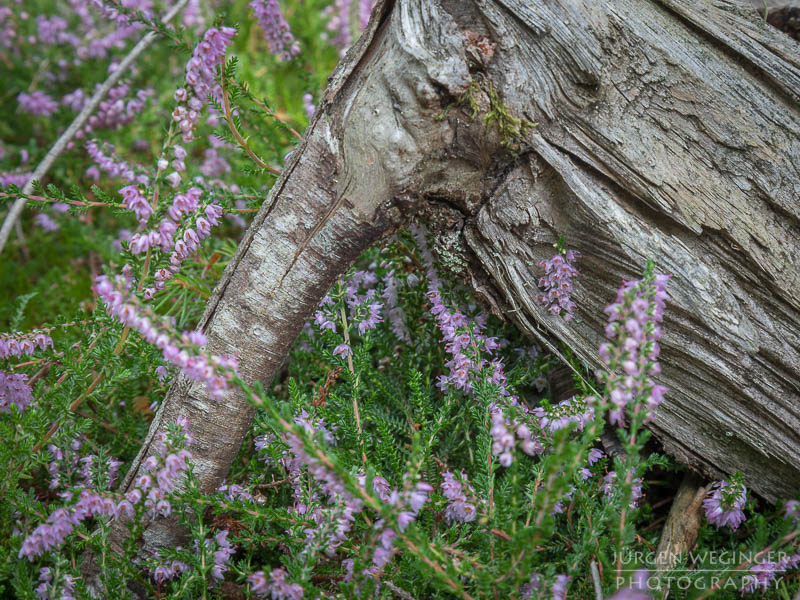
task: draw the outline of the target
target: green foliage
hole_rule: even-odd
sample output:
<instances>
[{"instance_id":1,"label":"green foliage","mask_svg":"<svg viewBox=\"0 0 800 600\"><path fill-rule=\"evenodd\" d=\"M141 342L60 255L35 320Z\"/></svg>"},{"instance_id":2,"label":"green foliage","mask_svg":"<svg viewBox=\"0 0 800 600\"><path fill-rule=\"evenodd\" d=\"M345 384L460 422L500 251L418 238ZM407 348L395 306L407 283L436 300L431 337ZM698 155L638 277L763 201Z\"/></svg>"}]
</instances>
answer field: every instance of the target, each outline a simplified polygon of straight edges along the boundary
<instances>
[{"instance_id":1,"label":"green foliage","mask_svg":"<svg viewBox=\"0 0 800 600\"><path fill-rule=\"evenodd\" d=\"M514 115L505 104L489 79L481 75L475 75L467 89L453 105L447 107L438 118L442 120L453 106L458 106L469 112L472 121L483 111L482 120L487 130L494 129L500 138L502 146L514 154L521 151L524 141L526 131L534 128L538 124Z\"/></svg>"}]
</instances>

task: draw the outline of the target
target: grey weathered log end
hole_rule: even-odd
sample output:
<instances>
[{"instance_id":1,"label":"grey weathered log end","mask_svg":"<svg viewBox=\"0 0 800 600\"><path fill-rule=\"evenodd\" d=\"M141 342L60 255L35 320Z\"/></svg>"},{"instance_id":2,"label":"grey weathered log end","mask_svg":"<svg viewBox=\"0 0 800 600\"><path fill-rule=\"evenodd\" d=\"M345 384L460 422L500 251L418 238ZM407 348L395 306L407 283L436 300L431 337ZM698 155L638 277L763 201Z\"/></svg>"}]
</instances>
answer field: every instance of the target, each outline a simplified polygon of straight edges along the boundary
<instances>
[{"instance_id":1,"label":"grey weathered log end","mask_svg":"<svg viewBox=\"0 0 800 600\"><path fill-rule=\"evenodd\" d=\"M711 484L705 485L703 479L690 472L683 479L678 489L663 527L656 552L656 567L657 575L661 576L671 569L679 566L679 560L685 559L694 547L703 520L702 515L702 504Z\"/></svg>"},{"instance_id":2,"label":"grey weathered log end","mask_svg":"<svg viewBox=\"0 0 800 600\"><path fill-rule=\"evenodd\" d=\"M366 33L335 72L313 123L254 221L213 296L202 321L214 353L239 355L243 379L269 381L283 362L293 340L325 292L367 246L399 228L415 213L442 229L440 255L525 332L568 344L587 365L595 366L603 329L603 307L613 299L621 280L637 277L650 257L661 271L673 274L663 341L661 382L671 388L652 428L675 457L714 478L740 469L753 490L772 500L800 489L800 249L798 195L800 188L799 44L732 2L695 3L688 0L398 0L379 4ZM203 389L181 380L174 384L155 419L136 465L149 455L151 436L179 415L188 415L195 440L196 474L204 492L219 486L250 424L250 404L237 391L218 404L208 400ZM559 235L582 254L576 293L578 317L570 324L548 314L536 303L537 261L549 256ZM146 542L156 546L174 542L180 532L168 520L149 527Z\"/></svg>"}]
</instances>

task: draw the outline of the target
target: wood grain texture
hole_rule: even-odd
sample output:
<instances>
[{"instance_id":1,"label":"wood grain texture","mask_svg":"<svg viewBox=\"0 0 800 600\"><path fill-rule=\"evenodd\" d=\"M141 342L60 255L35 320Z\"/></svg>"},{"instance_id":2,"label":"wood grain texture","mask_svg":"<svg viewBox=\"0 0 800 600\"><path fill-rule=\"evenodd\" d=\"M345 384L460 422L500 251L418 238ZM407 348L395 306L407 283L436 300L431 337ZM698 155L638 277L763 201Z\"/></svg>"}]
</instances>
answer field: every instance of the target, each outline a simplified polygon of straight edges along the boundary
<instances>
[{"instance_id":1,"label":"wood grain texture","mask_svg":"<svg viewBox=\"0 0 800 600\"><path fill-rule=\"evenodd\" d=\"M800 242L798 198L800 191L800 115L797 102L798 44L733 3L623 0L606 3L505 0L495 3L477 1L499 47L489 72L511 112L541 123L528 139L529 151L464 227L465 238L501 293L509 314L526 332L545 331L574 349L592 367L599 363L596 351L603 328L603 307L611 301L621 280L637 277L651 256L660 271L673 273L662 348L663 382L671 389L652 426L669 451L688 464L715 478L741 469L754 489L771 500L800 490ZM559 234L583 254L576 292L578 319L569 324L546 313L535 301L540 270L534 264L549 255Z\"/></svg>"},{"instance_id":2,"label":"wood grain texture","mask_svg":"<svg viewBox=\"0 0 800 600\"><path fill-rule=\"evenodd\" d=\"M703 510L702 503L710 487L703 482L697 475L690 472L685 475L678 489L661 533L655 556L656 571L658 576L678 566L681 559L685 561L688 554L694 547L701 526L703 522Z\"/></svg>"}]
</instances>

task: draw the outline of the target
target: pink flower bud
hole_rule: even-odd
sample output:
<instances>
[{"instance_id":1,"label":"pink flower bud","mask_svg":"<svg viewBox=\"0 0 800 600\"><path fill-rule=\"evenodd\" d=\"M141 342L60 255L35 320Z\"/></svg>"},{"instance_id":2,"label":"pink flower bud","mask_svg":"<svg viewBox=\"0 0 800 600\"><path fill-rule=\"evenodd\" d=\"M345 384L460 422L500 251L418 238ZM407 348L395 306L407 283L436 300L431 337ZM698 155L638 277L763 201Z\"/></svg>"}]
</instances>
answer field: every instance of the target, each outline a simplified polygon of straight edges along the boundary
<instances>
[{"instance_id":1,"label":"pink flower bud","mask_svg":"<svg viewBox=\"0 0 800 600\"><path fill-rule=\"evenodd\" d=\"M180 183L181 179L180 174L176 172L171 172L166 178L167 183L173 188L177 188Z\"/></svg>"}]
</instances>

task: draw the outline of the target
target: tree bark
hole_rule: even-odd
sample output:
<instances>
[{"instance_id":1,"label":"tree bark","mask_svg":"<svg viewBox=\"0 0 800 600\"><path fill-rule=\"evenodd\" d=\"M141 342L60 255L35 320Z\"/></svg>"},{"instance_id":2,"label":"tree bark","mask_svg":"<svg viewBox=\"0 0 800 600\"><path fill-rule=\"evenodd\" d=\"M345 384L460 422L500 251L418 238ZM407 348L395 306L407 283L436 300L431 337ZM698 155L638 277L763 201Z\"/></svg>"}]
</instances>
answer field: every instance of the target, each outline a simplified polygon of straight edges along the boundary
<instances>
[{"instance_id":1,"label":"tree bark","mask_svg":"<svg viewBox=\"0 0 800 600\"><path fill-rule=\"evenodd\" d=\"M740 469L751 487L770 500L800 489L800 297L798 207L800 61L797 42L763 22L754 11L725 0L703 3L680 0L384 0L377 7L367 30L333 75L316 117L251 227L212 297L202 322L213 353L239 355L242 379L268 381L281 365L292 342L326 291L366 247L416 217L438 232L434 251L491 306L548 346L565 342L588 366L595 366L603 329L603 307L611 301L622 279L637 278L650 257L662 272L673 273L662 348L663 382L670 390L651 427L670 452L686 464L715 478ZM174 384L155 419L126 487L149 452L152 436L180 414L189 416L195 441L196 472L204 490L213 490L224 477L250 423L252 410L238 391L219 403L209 401L203 389L181 380ZM550 256L559 235L582 254L576 292L577 318L569 323L547 313L536 301L539 260ZM158 546L174 543L179 532L169 520L151 525L146 543ZM539 122L535 129L515 120Z\"/></svg>"},{"instance_id":2,"label":"tree bark","mask_svg":"<svg viewBox=\"0 0 800 600\"><path fill-rule=\"evenodd\" d=\"M703 510L702 504L711 486L705 484L698 476L690 472L684 478L679 486L660 536L655 556L656 573L658 577L679 565L680 560L685 561L689 553L694 547L703 520L702 516Z\"/></svg>"}]
</instances>

